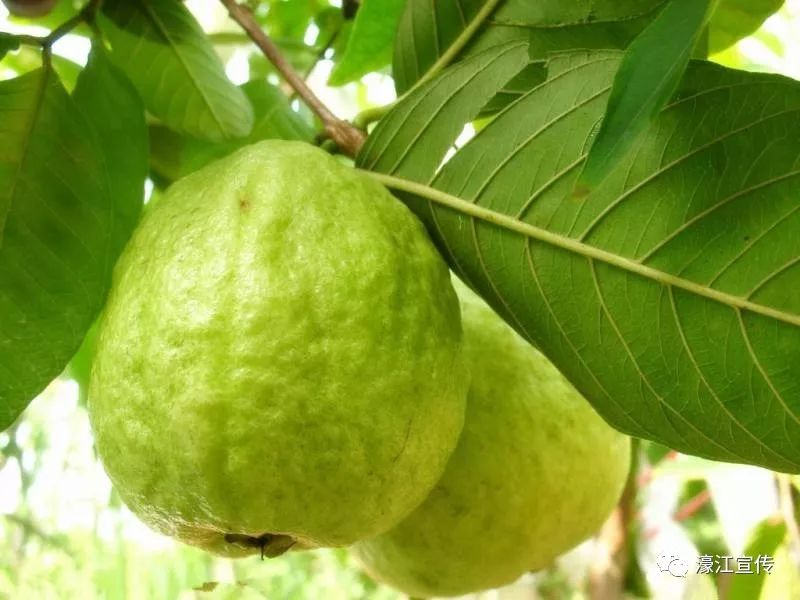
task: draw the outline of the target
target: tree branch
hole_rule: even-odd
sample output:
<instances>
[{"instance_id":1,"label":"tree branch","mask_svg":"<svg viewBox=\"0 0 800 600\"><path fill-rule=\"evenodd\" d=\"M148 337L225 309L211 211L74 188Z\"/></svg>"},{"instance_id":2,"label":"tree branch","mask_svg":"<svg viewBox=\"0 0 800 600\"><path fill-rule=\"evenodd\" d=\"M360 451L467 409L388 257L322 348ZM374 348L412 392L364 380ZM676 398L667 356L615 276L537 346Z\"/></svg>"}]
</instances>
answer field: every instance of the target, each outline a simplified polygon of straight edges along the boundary
<instances>
[{"instance_id":1,"label":"tree branch","mask_svg":"<svg viewBox=\"0 0 800 600\"><path fill-rule=\"evenodd\" d=\"M3 516L9 522L13 523L22 529L25 534L30 535L39 539L46 544L65 552L69 556L73 555L70 549L69 545L63 537L54 536L47 533L32 521L24 517L13 514L7 514Z\"/></svg>"},{"instance_id":2,"label":"tree branch","mask_svg":"<svg viewBox=\"0 0 800 600\"><path fill-rule=\"evenodd\" d=\"M691 498L682 505L673 515L673 519L678 522L686 521L693 516L706 505L711 501L711 494L709 490L706 489Z\"/></svg>"},{"instance_id":3,"label":"tree branch","mask_svg":"<svg viewBox=\"0 0 800 600\"><path fill-rule=\"evenodd\" d=\"M253 17L252 13L243 5L238 4L237 0L219 0L227 9L230 15L243 29L280 73L286 81L321 120L327 133L342 151L350 156L355 157L366 139L365 134L351 124L336 117L308 86L304 80L293 68L283 56L278 48L265 33Z\"/></svg>"}]
</instances>

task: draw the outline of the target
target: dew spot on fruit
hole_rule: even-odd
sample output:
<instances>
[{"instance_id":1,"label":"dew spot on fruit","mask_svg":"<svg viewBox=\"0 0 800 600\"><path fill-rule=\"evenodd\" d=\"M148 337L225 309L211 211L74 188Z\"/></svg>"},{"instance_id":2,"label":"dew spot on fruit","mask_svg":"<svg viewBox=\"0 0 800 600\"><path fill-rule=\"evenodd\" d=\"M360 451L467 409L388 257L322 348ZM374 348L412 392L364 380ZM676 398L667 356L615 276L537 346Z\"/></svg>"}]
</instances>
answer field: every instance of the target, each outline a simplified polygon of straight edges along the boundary
<instances>
[{"instance_id":1,"label":"dew spot on fruit","mask_svg":"<svg viewBox=\"0 0 800 600\"><path fill-rule=\"evenodd\" d=\"M239 200L239 208L241 212L249 212L249 211L251 207L251 203L249 199L245 197L241 197Z\"/></svg>"}]
</instances>

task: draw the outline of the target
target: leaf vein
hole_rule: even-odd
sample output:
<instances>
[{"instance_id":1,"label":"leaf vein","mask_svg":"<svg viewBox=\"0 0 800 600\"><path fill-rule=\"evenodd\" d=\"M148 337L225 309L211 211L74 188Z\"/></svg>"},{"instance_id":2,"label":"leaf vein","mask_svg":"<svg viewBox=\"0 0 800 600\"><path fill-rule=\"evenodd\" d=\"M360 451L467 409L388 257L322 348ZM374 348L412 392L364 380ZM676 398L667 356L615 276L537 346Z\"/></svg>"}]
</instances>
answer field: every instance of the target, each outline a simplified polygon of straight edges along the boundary
<instances>
[{"instance_id":1,"label":"leaf vein","mask_svg":"<svg viewBox=\"0 0 800 600\"><path fill-rule=\"evenodd\" d=\"M607 320L617 336L637 373L641 382L653 396L662 408L662 414L667 417L664 407L672 413L710 444L716 447L725 454L738 458L743 458L718 443L685 418L660 395L656 391L643 371L627 342L611 314L601 290L598 279L594 262L591 258L587 258L598 301ZM680 431L673 426L674 433L685 442L687 441Z\"/></svg>"},{"instance_id":2,"label":"leaf vein","mask_svg":"<svg viewBox=\"0 0 800 600\"><path fill-rule=\"evenodd\" d=\"M736 426L756 443L760 449L763 457L766 458L763 453L765 449L772 454L788 461L794 465L796 463L791 458L780 453L768 446L756 435L747 428L728 408L722 401L708 382L696 359L686 338L684 329L676 306L673 288L667 285L670 302L671 311L673 315L678 333L687 356L698 376L698 380L702 385L708 391L715 402L730 419L732 425ZM733 433L731 428L730 432Z\"/></svg>"}]
</instances>

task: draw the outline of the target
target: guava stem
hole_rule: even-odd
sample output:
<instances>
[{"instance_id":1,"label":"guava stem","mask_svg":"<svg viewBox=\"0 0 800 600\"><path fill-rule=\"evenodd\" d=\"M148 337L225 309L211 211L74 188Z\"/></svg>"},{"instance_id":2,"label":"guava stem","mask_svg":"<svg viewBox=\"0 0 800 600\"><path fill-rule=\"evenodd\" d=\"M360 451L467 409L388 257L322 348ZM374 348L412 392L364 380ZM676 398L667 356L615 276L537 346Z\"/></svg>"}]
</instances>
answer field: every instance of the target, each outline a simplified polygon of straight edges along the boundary
<instances>
[{"instance_id":1,"label":"guava stem","mask_svg":"<svg viewBox=\"0 0 800 600\"><path fill-rule=\"evenodd\" d=\"M268 558L274 558L283 554L292 548L297 541L289 535L265 533L259 536L252 536L244 534L232 533L227 533L223 536L227 543L233 544L239 547L248 549L259 548L261 559Z\"/></svg>"},{"instance_id":2,"label":"guava stem","mask_svg":"<svg viewBox=\"0 0 800 600\"><path fill-rule=\"evenodd\" d=\"M279 72L291 87L321 120L327 133L342 151L351 157L355 158L366 139L365 133L346 121L339 119L333 113L310 88L305 81L294 69L282 54L277 46L266 34L248 9L234 0L219 0L227 9L232 19L237 22Z\"/></svg>"}]
</instances>

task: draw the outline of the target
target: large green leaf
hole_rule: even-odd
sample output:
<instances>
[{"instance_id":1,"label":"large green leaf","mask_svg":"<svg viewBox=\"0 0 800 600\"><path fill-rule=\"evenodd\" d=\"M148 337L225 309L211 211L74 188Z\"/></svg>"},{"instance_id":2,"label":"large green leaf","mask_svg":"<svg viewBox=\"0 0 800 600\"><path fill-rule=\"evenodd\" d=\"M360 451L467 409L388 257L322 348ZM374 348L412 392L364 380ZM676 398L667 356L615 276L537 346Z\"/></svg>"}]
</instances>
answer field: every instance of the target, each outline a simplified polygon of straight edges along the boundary
<instances>
[{"instance_id":1,"label":"large green leaf","mask_svg":"<svg viewBox=\"0 0 800 600\"><path fill-rule=\"evenodd\" d=\"M243 93L227 79L223 66L198 24L182 3L174 0L105 0L100 23L111 45L113 60L135 85L149 110L176 131L214 141L246 136L254 125L252 109Z\"/></svg>"},{"instance_id":2,"label":"large green leaf","mask_svg":"<svg viewBox=\"0 0 800 600\"><path fill-rule=\"evenodd\" d=\"M755 32L768 17L780 9L785 0L720 0L717 8L710 23L709 43L711 52L717 52L725 49L739 40Z\"/></svg>"},{"instance_id":3,"label":"large green leaf","mask_svg":"<svg viewBox=\"0 0 800 600\"><path fill-rule=\"evenodd\" d=\"M50 69L46 67L0 84L0 203L0 430L8 427L36 394L61 372L77 348L104 301L113 251L121 245L116 226L119 208L108 187L101 144L96 134Z\"/></svg>"},{"instance_id":4,"label":"large green leaf","mask_svg":"<svg viewBox=\"0 0 800 600\"><path fill-rule=\"evenodd\" d=\"M549 79L508 107L443 165L444 156L477 104L476 96L490 96L503 85L485 75L498 48L461 62L408 97L380 122L364 147L358 164L398 191L426 224L453 268L477 289L519 332L543 350L609 422L622 431L686 452L725 461L754 463L780 470L800 471L800 247L796 233L800 227L800 83L776 76L732 71L707 63L692 63L676 99L659 116L631 153L590 196L580 202L569 198L591 138L603 114L620 55L615 52L575 52L555 57L549 64Z\"/></svg>"},{"instance_id":5,"label":"large green leaf","mask_svg":"<svg viewBox=\"0 0 800 600\"><path fill-rule=\"evenodd\" d=\"M436 70L442 62L451 62L458 57L476 53L498 44L520 40L530 42L530 53L533 60L544 59L550 52L581 48L624 48L658 12L667 0L597 0L593 2L566 2L562 0L544 0L533 2L524 0L408 0L398 28L393 61L393 72L398 93L406 92L432 69Z\"/></svg>"},{"instance_id":6,"label":"large green leaf","mask_svg":"<svg viewBox=\"0 0 800 600\"><path fill-rule=\"evenodd\" d=\"M157 125L150 126L151 138L151 165L156 176L164 183L168 183L196 170L214 160L227 155L241 147L266 139L298 140L312 142L315 132L290 106L287 98L283 92L263 79L249 81L240 87L253 105L255 116L255 124L250 135L245 138L218 143L214 143L179 135L165 127Z\"/></svg>"},{"instance_id":7,"label":"large green leaf","mask_svg":"<svg viewBox=\"0 0 800 600\"><path fill-rule=\"evenodd\" d=\"M671 0L658 16L628 47L616 75L602 124L593 143L579 179L579 186L585 189L595 185L607 175L633 144L638 136L649 127L652 120L674 94L701 34L704 30L717 0Z\"/></svg>"},{"instance_id":8,"label":"large green leaf","mask_svg":"<svg viewBox=\"0 0 800 600\"><path fill-rule=\"evenodd\" d=\"M115 207L109 227L111 248L106 257L111 267L134 228L143 204L144 186L148 171L148 134L143 104L131 83L111 61L102 45L95 41L86 66L78 78L73 97L81 111L97 135L102 151L103 168L107 187Z\"/></svg>"},{"instance_id":9,"label":"large green leaf","mask_svg":"<svg viewBox=\"0 0 800 600\"><path fill-rule=\"evenodd\" d=\"M393 43L399 20L406 0L364 0L359 10L343 56L332 71L329 81L329 85L341 85L355 80L369 72L388 65L391 61Z\"/></svg>"}]
</instances>

